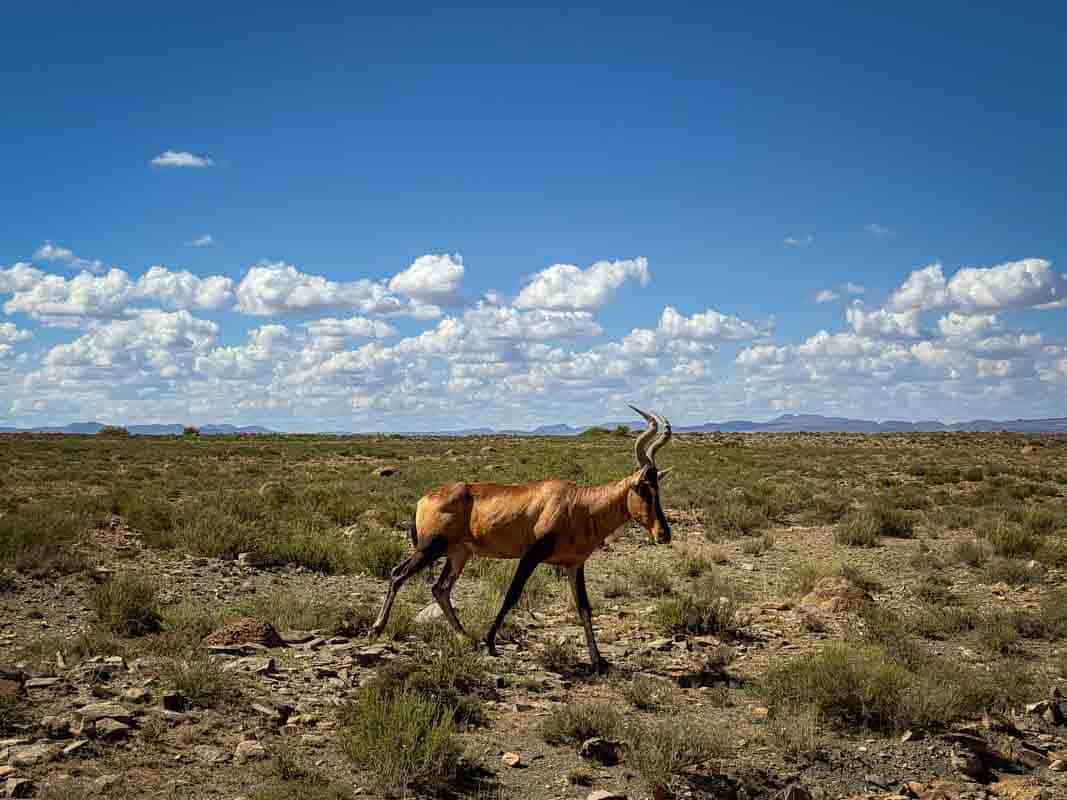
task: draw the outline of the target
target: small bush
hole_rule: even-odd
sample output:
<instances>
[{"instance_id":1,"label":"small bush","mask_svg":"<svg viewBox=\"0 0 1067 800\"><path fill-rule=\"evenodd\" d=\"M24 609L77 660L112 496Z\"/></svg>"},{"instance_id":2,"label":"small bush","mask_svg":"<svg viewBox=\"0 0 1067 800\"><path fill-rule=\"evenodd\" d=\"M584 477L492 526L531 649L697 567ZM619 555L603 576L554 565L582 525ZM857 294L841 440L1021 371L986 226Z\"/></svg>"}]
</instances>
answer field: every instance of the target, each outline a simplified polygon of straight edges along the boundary
<instances>
[{"instance_id":1,"label":"small bush","mask_svg":"<svg viewBox=\"0 0 1067 800\"><path fill-rule=\"evenodd\" d=\"M988 561L990 554L990 548L986 543L979 539L958 542L954 547L952 553L952 559L973 568L978 567Z\"/></svg>"},{"instance_id":2,"label":"small bush","mask_svg":"<svg viewBox=\"0 0 1067 800\"><path fill-rule=\"evenodd\" d=\"M559 707L542 721L540 732L545 741L552 744L580 743L592 737L614 738L621 730L622 716L615 706L604 702L589 702L564 705Z\"/></svg>"},{"instance_id":3,"label":"small bush","mask_svg":"<svg viewBox=\"0 0 1067 800\"><path fill-rule=\"evenodd\" d=\"M990 560L985 569L985 579L991 583L1003 582L1013 586L1018 586L1037 582L1041 579L1038 573L1027 568L1026 563L1018 559L997 557Z\"/></svg>"},{"instance_id":4,"label":"small bush","mask_svg":"<svg viewBox=\"0 0 1067 800\"><path fill-rule=\"evenodd\" d=\"M0 516L0 564L12 567L18 571L41 576L53 571L65 574L81 571L85 566L85 559L73 548L89 529L89 520L86 516L39 505L30 505Z\"/></svg>"},{"instance_id":5,"label":"small bush","mask_svg":"<svg viewBox=\"0 0 1067 800\"><path fill-rule=\"evenodd\" d=\"M643 595L654 597L659 597L672 594L674 581L668 568L662 565L656 564L641 563L634 568L633 579Z\"/></svg>"},{"instance_id":6,"label":"small bush","mask_svg":"<svg viewBox=\"0 0 1067 800\"><path fill-rule=\"evenodd\" d=\"M340 747L358 769L363 771L370 786L387 795L405 795L414 788L429 790L441 789L453 781L458 772L461 752L455 737L456 730L452 712L436 700L417 692L405 692L389 694L372 688L363 691L355 701L341 709Z\"/></svg>"},{"instance_id":7,"label":"small bush","mask_svg":"<svg viewBox=\"0 0 1067 800\"><path fill-rule=\"evenodd\" d=\"M979 466L965 467L961 472L961 480L969 482L979 482L983 480L983 469Z\"/></svg>"},{"instance_id":8,"label":"small bush","mask_svg":"<svg viewBox=\"0 0 1067 800\"><path fill-rule=\"evenodd\" d=\"M108 425L103 427L97 432L96 436L105 437L121 438L130 436L128 429L122 426Z\"/></svg>"},{"instance_id":9,"label":"small bush","mask_svg":"<svg viewBox=\"0 0 1067 800\"><path fill-rule=\"evenodd\" d=\"M822 737L820 732L822 719L818 708L811 706L802 706L798 708L778 708L767 721L767 735L772 744L788 757L797 760L808 759L818 753L822 746Z\"/></svg>"},{"instance_id":10,"label":"small bush","mask_svg":"<svg viewBox=\"0 0 1067 800\"><path fill-rule=\"evenodd\" d=\"M89 602L101 623L110 631L122 636L132 637L141 636L161 630L161 618L156 587L152 581L136 573L118 573L110 580L94 588L89 597Z\"/></svg>"},{"instance_id":11,"label":"small bush","mask_svg":"<svg viewBox=\"0 0 1067 800\"><path fill-rule=\"evenodd\" d=\"M20 726L28 724L29 716L27 709L28 702L24 697L0 694L0 735L12 734L16 732Z\"/></svg>"},{"instance_id":12,"label":"small bush","mask_svg":"<svg viewBox=\"0 0 1067 800\"><path fill-rule=\"evenodd\" d=\"M712 530L708 532L733 537L750 535L766 527L771 522L766 506L752 501L742 495L731 494L710 509L708 515Z\"/></svg>"},{"instance_id":13,"label":"small bush","mask_svg":"<svg viewBox=\"0 0 1067 800\"><path fill-rule=\"evenodd\" d=\"M816 653L771 666L761 687L773 707L810 707L827 718L845 726L859 725L881 730L893 730L901 721L907 695L914 678L906 669L888 660L879 648L870 646L852 646L837 642Z\"/></svg>"},{"instance_id":14,"label":"small bush","mask_svg":"<svg viewBox=\"0 0 1067 800\"><path fill-rule=\"evenodd\" d=\"M603 597L610 599L630 596L633 592L629 581L617 573L613 573L609 578L603 589Z\"/></svg>"},{"instance_id":15,"label":"small bush","mask_svg":"<svg viewBox=\"0 0 1067 800\"><path fill-rule=\"evenodd\" d=\"M761 555L774 547L774 538L770 533L765 533L761 536L748 538L742 544L741 549L744 554L755 556Z\"/></svg>"},{"instance_id":16,"label":"small bush","mask_svg":"<svg viewBox=\"0 0 1067 800\"><path fill-rule=\"evenodd\" d=\"M369 528L360 532L352 544L351 555L351 563L353 571L375 576L381 578L389 578L392 569L408 555L409 547L394 533L375 528Z\"/></svg>"},{"instance_id":17,"label":"small bush","mask_svg":"<svg viewBox=\"0 0 1067 800\"><path fill-rule=\"evenodd\" d=\"M693 551L684 551L680 560L681 570L684 575L691 578L699 577L712 569L712 561L700 553Z\"/></svg>"},{"instance_id":18,"label":"small bush","mask_svg":"<svg viewBox=\"0 0 1067 800\"><path fill-rule=\"evenodd\" d=\"M1025 528L1021 525L1004 517L998 517L994 519L984 521L978 528L978 534L987 539L994 553L1007 558L1028 558L1034 555L1043 542L1043 537Z\"/></svg>"},{"instance_id":19,"label":"small bush","mask_svg":"<svg viewBox=\"0 0 1067 800\"><path fill-rule=\"evenodd\" d=\"M1049 593L1043 598L1039 612L1039 618L1047 639L1054 640L1067 638L1067 590L1059 589Z\"/></svg>"},{"instance_id":20,"label":"small bush","mask_svg":"<svg viewBox=\"0 0 1067 800\"><path fill-rule=\"evenodd\" d=\"M724 582L714 573L710 573L697 583L693 593L687 593L660 601L653 611L653 621L664 634L690 634L694 635L717 634L721 635L737 630L736 613L739 607L739 599L733 586Z\"/></svg>"},{"instance_id":21,"label":"small bush","mask_svg":"<svg viewBox=\"0 0 1067 800\"><path fill-rule=\"evenodd\" d=\"M549 671L564 675L573 673L579 666L580 662L578 651L574 643L566 639L551 640L543 647L538 656L538 661L542 667Z\"/></svg>"},{"instance_id":22,"label":"small bush","mask_svg":"<svg viewBox=\"0 0 1067 800\"><path fill-rule=\"evenodd\" d=\"M851 498L833 493L822 493L814 496L809 507L801 516L802 521L809 524L833 524L839 522L847 513L851 505Z\"/></svg>"},{"instance_id":23,"label":"small bush","mask_svg":"<svg viewBox=\"0 0 1067 800\"><path fill-rule=\"evenodd\" d=\"M224 672L220 665L206 657L198 657L190 660L167 659L163 661L160 667L160 678L164 684L184 694L193 705L203 708L226 708L236 705L241 700L241 691L232 673Z\"/></svg>"},{"instance_id":24,"label":"small bush","mask_svg":"<svg viewBox=\"0 0 1067 800\"><path fill-rule=\"evenodd\" d=\"M684 717L677 719L648 721L632 726L628 732L630 747L627 756L627 764L633 768L652 791L657 787L669 787L673 778L683 772L707 761L725 756L728 750L725 736L721 730L696 717Z\"/></svg>"},{"instance_id":25,"label":"small bush","mask_svg":"<svg viewBox=\"0 0 1067 800\"><path fill-rule=\"evenodd\" d=\"M881 537L910 538L914 535L914 521L911 516L895 508L877 506L849 513L840 522L835 533L835 541L840 544L871 547L879 544Z\"/></svg>"},{"instance_id":26,"label":"small bush","mask_svg":"<svg viewBox=\"0 0 1067 800\"><path fill-rule=\"evenodd\" d=\"M673 693L673 687L666 681L643 674L637 673L631 680L623 682L619 687L622 695L634 708L644 711L654 711L670 703Z\"/></svg>"}]
</instances>

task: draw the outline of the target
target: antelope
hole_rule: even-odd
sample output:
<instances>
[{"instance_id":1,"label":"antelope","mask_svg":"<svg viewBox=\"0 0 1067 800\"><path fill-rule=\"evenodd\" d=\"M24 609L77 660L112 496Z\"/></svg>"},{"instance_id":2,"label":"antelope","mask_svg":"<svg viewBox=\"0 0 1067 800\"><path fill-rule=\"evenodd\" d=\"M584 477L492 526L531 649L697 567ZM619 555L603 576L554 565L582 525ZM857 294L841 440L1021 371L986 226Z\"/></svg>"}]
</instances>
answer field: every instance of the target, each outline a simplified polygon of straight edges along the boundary
<instances>
[{"instance_id":1,"label":"antelope","mask_svg":"<svg viewBox=\"0 0 1067 800\"><path fill-rule=\"evenodd\" d=\"M541 562L565 567L594 670L604 673L609 665L598 651L592 625L592 611L585 585L584 563L609 535L631 519L645 528L654 544L670 543L671 532L660 503L660 480L670 471L657 469L655 455L672 437L670 420L629 406L644 418L648 426L635 442L636 471L617 481L595 486L580 486L571 482L552 479L517 485L486 483L451 483L432 490L418 501L413 525L410 529L414 552L392 570L390 587L379 614L370 631L372 637L379 635L386 625L398 591L408 579L444 555L448 559L431 593L455 633L479 641L465 631L451 603L451 591L471 556L519 560L518 566L497 616L483 639L489 655L496 656L495 637L507 614L518 601L529 576Z\"/></svg>"}]
</instances>

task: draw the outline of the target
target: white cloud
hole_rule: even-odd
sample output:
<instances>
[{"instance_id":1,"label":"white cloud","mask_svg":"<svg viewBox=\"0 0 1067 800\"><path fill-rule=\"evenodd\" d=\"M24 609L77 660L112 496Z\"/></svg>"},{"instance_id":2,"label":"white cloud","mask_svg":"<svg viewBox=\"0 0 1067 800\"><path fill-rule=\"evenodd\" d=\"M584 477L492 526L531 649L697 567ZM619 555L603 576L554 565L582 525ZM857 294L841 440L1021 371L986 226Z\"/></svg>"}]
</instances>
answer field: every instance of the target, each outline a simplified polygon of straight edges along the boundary
<instances>
[{"instance_id":1,"label":"white cloud","mask_svg":"<svg viewBox=\"0 0 1067 800\"><path fill-rule=\"evenodd\" d=\"M863 286L863 285L851 282L846 282L843 287L845 292L852 295L864 295L867 291L867 287Z\"/></svg>"},{"instance_id":2,"label":"white cloud","mask_svg":"<svg viewBox=\"0 0 1067 800\"><path fill-rule=\"evenodd\" d=\"M92 260L79 257L71 249L54 244L46 240L33 254L33 258L40 261L56 262L64 264L71 269L91 272L95 274L101 274L107 267L102 261L94 259Z\"/></svg>"},{"instance_id":3,"label":"white cloud","mask_svg":"<svg viewBox=\"0 0 1067 800\"><path fill-rule=\"evenodd\" d=\"M877 238L885 238L890 236L893 234L893 230L886 226L876 223L872 223L864 226L864 230L868 233Z\"/></svg>"},{"instance_id":4,"label":"white cloud","mask_svg":"<svg viewBox=\"0 0 1067 800\"><path fill-rule=\"evenodd\" d=\"M575 265L556 264L536 274L520 292L514 303L515 307L523 309L537 308L553 310L589 311L599 308L611 301L616 291L629 279L637 279L643 287L650 279L647 258L640 258L617 261L598 261L584 271Z\"/></svg>"},{"instance_id":5,"label":"white cloud","mask_svg":"<svg viewBox=\"0 0 1067 800\"><path fill-rule=\"evenodd\" d=\"M364 279L351 282L334 282L319 276L302 273L293 266L282 262L260 264L250 268L236 289L237 303L236 310L253 315L266 316L334 308L355 310L363 313L382 314L405 312L405 305L382 284Z\"/></svg>"},{"instance_id":6,"label":"white cloud","mask_svg":"<svg viewBox=\"0 0 1067 800\"><path fill-rule=\"evenodd\" d=\"M192 168L204 168L212 166L214 162L210 157L204 156L198 156L186 151L179 151L167 150L162 153L151 160L152 165L163 167Z\"/></svg>"},{"instance_id":7,"label":"white cloud","mask_svg":"<svg viewBox=\"0 0 1067 800\"><path fill-rule=\"evenodd\" d=\"M100 318L120 316L135 295L135 288L125 271L112 268L106 275L96 276L83 272L69 280L57 275L39 273L28 286L25 273L22 286L4 306L5 313L25 313L36 319L60 325L77 323L80 318Z\"/></svg>"},{"instance_id":8,"label":"white cloud","mask_svg":"<svg viewBox=\"0 0 1067 800\"><path fill-rule=\"evenodd\" d=\"M892 295L887 306L895 310L928 309L947 307L966 312L1032 307L1061 302L1067 297L1067 277L1053 272L1049 260L1030 258L986 268L962 268L947 282L939 263L912 272L904 283Z\"/></svg>"},{"instance_id":9,"label":"white cloud","mask_svg":"<svg viewBox=\"0 0 1067 800\"><path fill-rule=\"evenodd\" d=\"M418 258L406 269L392 278L387 285L391 291L408 296L420 303L431 305L437 304L448 305L457 303L464 276L464 268L461 256L457 254L453 256L428 254Z\"/></svg>"},{"instance_id":10,"label":"white cloud","mask_svg":"<svg viewBox=\"0 0 1067 800\"><path fill-rule=\"evenodd\" d=\"M839 295L835 292L829 289L821 289L814 295L814 302L818 304L823 304L835 301L835 300L839 299Z\"/></svg>"},{"instance_id":11,"label":"white cloud","mask_svg":"<svg viewBox=\"0 0 1067 800\"><path fill-rule=\"evenodd\" d=\"M396 334L396 329L381 320L371 320L361 317L355 316L347 319L326 318L310 322L304 324L310 335L317 338L343 339L354 338L385 338Z\"/></svg>"},{"instance_id":12,"label":"white cloud","mask_svg":"<svg viewBox=\"0 0 1067 800\"><path fill-rule=\"evenodd\" d=\"M771 323L754 323L710 309L687 318L671 306L666 306L662 313L656 330L665 337L698 340L718 339L723 340L741 340L757 338L766 335L770 331Z\"/></svg>"},{"instance_id":13,"label":"white cloud","mask_svg":"<svg viewBox=\"0 0 1067 800\"><path fill-rule=\"evenodd\" d=\"M28 263L20 262L7 269L0 269L0 294L27 291L43 279L45 274Z\"/></svg>"},{"instance_id":14,"label":"white cloud","mask_svg":"<svg viewBox=\"0 0 1067 800\"><path fill-rule=\"evenodd\" d=\"M814 239L814 235L809 233L798 237L792 236L788 236L784 238L783 242L786 246L799 247L804 247L813 243Z\"/></svg>"},{"instance_id":15,"label":"white cloud","mask_svg":"<svg viewBox=\"0 0 1067 800\"><path fill-rule=\"evenodd\" d=\"M159 300L164 307L175 309L222 309L233 297L233 279L219 276L212 276L201 278L187 271L172 271L162 266L153 266L137 281L136 288L138 296L142 298L153 298Z\"/></svg>"},{"instance_id":16,"label":"white cloud","mask_svg":"<svg viewBox=\"0 0 1067 800\"><path fill-rule=\"evenodd\" d=\"M70 343L55 346L45 355L43 371L37 377L55 380L133 380L147 372L163 378L175 378L190 371L196 357L207 352L217 336L218 326L213 322L196 319L187 311L168 312L147 310L132 318L107 322Z\"/></svg>"},{"instance_id":17,"label":"white cloud","mask_svg":"<svg viewBox=\"0 0 1067 800\"><path fill-rule=\"evenodd\" d=\"M28 339L32 337L32 332L24 329L19 329L14 323L8 322L0 323L0 360L8 358L14 351L14 345L19 342Z\"/></svg>"},{"instance_id":18,"label":"white cloud","mask_svg":"<svg viewBox=\"0 0 1067 800\"><path fill-rule=\"evenodd\" d=\"M857 335L884 339L907 338L916 338L920 337L919 314L917 310L898 312L893 312L883 309L867 310L860 301L856 301L846 310L846 319Z\"/></svg>"},{"instance_id":19,"label":"white cloud","mask_svg":"<svg viewBox=\"0 0 1067 800\"><path fill-rule=\"evenodd\" d=\"M953 311L942 317L938 320L938 328L945 339L968 340L976 339L999 327L996 314L975 314L971 315L963 314Z\"/></svg>"},{"instance_id":20,"label":"white cloud","mask_svg":"<svg viewBox=\"0 0 1067 800\"><path fill-rule=\"evenodd\" d=\"M204 234L186 242L187 246L202 248L214 245L216 242L211 234Z\"/></svg>"}]
</instances>

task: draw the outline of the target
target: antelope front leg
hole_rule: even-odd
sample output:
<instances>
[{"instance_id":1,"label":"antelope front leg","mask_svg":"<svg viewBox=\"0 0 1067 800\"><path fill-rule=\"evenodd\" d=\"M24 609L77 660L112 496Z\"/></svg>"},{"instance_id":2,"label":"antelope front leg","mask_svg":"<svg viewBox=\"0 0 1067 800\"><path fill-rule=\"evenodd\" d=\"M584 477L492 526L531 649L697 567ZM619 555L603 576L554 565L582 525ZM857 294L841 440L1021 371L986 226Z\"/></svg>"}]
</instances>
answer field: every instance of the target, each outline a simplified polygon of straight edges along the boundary
<instances>
[{"instance_id":1,"label":"antelope front leg","mask_svg":"<svg viewBox=\"0 0 1067 800\"><path fill-rule=\"evenodd\" d=\"M584 574L584 565L568 567L568 574L578 613L584 628L587 646L592 666L599 674L608 671L609 664L599 653L595 638L591 620L592 611L586 588Z\"/></svg>"}]
</instances>

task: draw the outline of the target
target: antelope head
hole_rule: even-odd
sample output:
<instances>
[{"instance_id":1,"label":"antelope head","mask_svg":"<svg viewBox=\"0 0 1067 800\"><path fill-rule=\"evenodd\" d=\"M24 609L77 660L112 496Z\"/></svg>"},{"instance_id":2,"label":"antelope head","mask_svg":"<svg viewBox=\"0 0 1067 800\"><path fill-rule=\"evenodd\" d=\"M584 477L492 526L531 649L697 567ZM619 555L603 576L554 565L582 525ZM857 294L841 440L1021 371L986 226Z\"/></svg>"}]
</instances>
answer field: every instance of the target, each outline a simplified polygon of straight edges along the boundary
<instances>
[{"instance_id":1,"label":"antelope head","mask_svg":"<svg viewBox=\"0 0 1067 800\"><path fill-rule=\"evenodd\" d=\"M655 454L671 439L672 431L670 421L658 415L648 413L631 405L630 407L644 418L649 426L638 438L635 444L635 453L637 464L635 479L627 495L627 509L630 516L647 530L654 544L665 544L671 541L671 532L660 503L660 482L669 473L670 469L660 471L655 464ZM661 424L664 430L659 433Z\"/></svg>"}]
</instances>

